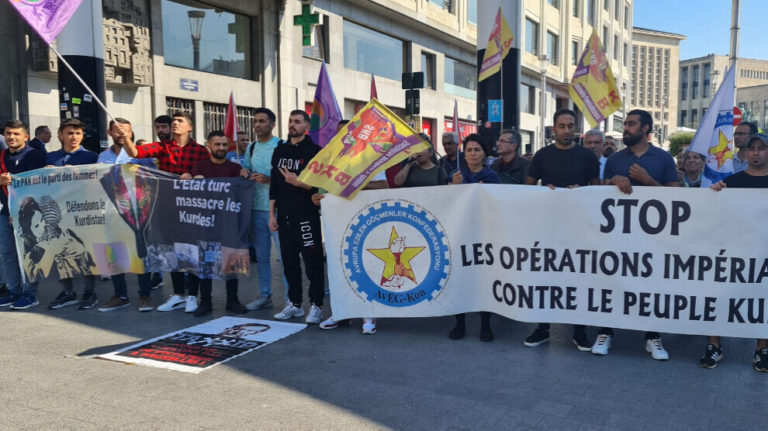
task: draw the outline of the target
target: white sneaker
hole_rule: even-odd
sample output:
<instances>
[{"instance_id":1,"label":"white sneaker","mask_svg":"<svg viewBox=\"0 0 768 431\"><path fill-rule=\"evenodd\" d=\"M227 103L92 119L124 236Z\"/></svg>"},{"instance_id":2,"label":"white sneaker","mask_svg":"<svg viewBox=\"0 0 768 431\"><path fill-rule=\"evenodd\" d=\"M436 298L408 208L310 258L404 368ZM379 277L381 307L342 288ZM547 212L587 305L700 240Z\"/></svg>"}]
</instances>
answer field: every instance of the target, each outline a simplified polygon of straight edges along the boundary
<instances>
[{"instance_id":1,"label":"white sneaker","mask_svg":"<svg viewBox=\"0 0 768 431\"><path fill-rule=\"evenodd\" d=\"M306 318L305 323L310 324L318 324L322 322L322 309L312 303L309 313Z\"/></svg>"},{"instance_id":2,"label":"white sneaker","mask_svg":"<svg viewBox=\"0 0 768 431\"><path fill-rule=\"evenodd\" d=\"M669 355L662 345L661 338L647 339L645 348L647 352L651 353L652 358L656 360L669 360Z\"/></svg>"},{"instance_id":3,"label":"white sneaker","mask_svg":"<svg viewBox=\"0 0 768 431\"><path fill-rule=\"evenodd\" d=\"M299 317L304 316L304 311L300 308L295 306L289 302L280 313L274 315L274 318L280 320L287 320L295 317Z\"/></svg>"},{"instance_id":4,"label":"white sneaker","mask_svg":"<svg viewBox=\"0 0 768 431\"><path fill-rule=\"evenodd\" d=\"M332 316L327 319L321 323L317 326L321 329L327 329L325 330L336 329L339 325L339 321L336 321Z\"/></svg>"},{"instance_id":5,"label":"white sneaker","mask_svg":"<svg viewBox=\"0 0 768 431\"><path fill-rule=\"evenodd\" d=\"M362 329L362 333L365 334L374 334L376 331L376 323L375 319L371 318L364 318L363 320Z\"/></svg>"},{"instance_id":6,"label":"white sneaker","mask_svg":"<svg viewBox=\"0 0 768 431\"><path fill-rule=\"evenodd\" d=\"M270 297L261 297L246 305L246 308L251 311L261 309L268 308L272 308L273 304Z\"/></svg>"},{"instance_id":7,"label":"white sneaker","mask_svg":"<svg viewBox=\"0 0 768 431\"><path fill-rule=\"evenodd\" d=\"M166 302L157 307L157 311L164 312L184 308L186 303L186 298L176 294L170 296Z\"/></svg>"},{"instance_id":8,"label":"white sneaker","mask_svg":"<svg viewBox=\"0 0 768 431\"><path fill-rule=\"evenodd\" d=\"M197 298L196 296L191 296L191 295L186 297L185 312L188 313L192 313L196 311L198 307L198 303Z\"/></svg>"},{"instance_id":9,"label":"white sneaker","mask_svg":"<svg viewBox=\"0 0 768 431\"><path fill-rule=\"evenodd\" d=\"M595 355L599 355L604 356L608 354L608 351L611 345L612 336L605 334L598 334L597 338L591 349L591 353Z\"/></svg>"}]
</instances>

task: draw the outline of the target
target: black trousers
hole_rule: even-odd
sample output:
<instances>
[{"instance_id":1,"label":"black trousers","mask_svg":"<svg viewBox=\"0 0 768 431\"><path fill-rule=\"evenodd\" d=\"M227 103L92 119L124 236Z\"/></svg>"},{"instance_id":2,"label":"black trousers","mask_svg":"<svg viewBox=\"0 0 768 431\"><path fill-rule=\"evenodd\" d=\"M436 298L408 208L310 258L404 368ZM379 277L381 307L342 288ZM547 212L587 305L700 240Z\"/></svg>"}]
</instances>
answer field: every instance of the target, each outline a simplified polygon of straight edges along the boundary
<instances>
[{"instance_id":1,"label":"black trousers","mask_svg":"<svg viewBox=\"0 0 768 431\"><path fill-rule=\"evenodd\" d=\"M183 296L187 294L191 296L197 296L199 288L200 280L196 275L189 273L185 279L185 272L170 272L171 276L174 294Z\"/></svg>"},{"instance_id":2,"label":"black trousers","mask_svg":"<svg viewBox=\"0 0 768 431\"><path fill-rule=\"evenodd\" d=\"M304 216L282 216L278 215L278 234L280 242L281 258L284 269L284 274L289 284L289 299L293 304L298 305L302 304L303 294L300 255L303 259L306 273L309 283L309 296L311 303L319 307L323 306L324 292L324 281L325 275L323 263L323 253L319 214L311 213Z\"/></svg>"}]
</instances>

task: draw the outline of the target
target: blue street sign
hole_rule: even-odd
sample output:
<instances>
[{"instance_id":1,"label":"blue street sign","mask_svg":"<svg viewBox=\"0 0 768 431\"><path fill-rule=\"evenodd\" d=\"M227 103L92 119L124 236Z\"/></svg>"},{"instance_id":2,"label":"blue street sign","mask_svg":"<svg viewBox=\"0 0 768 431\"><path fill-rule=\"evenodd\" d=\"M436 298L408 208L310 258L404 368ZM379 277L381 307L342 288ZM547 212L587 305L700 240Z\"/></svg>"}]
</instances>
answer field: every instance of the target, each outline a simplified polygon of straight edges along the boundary
<instances>
[{"instance_id":1,"label":"blue street sign","mask_svg":"<svg viewBox=\"0 0 768 431\"><path fill-rule=\"evenodd\" d=\"M198 90L198 81L196 80L184 78L180 78L180 89L193 92L197 92Z\"/></svg>"},{"instance_id":2,"label":"blue street sign","mask_svg":"<svg viewBox=\"0 0 768 431\"><path fill-rule=\"evenodd\" d=\"M500 99L496 100L488 100L488 122L502 122L503 100Z\"/></svg>"}]
</instances>

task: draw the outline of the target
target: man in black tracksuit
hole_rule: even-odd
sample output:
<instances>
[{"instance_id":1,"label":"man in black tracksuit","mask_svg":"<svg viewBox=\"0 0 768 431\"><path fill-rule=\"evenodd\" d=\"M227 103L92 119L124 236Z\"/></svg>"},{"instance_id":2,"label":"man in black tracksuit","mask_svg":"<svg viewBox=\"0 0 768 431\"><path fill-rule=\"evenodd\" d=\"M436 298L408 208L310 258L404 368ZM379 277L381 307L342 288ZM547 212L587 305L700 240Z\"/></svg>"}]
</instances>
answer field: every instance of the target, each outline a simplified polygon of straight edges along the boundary
<instances>
[{"instance_id":1,"label":"man in black tracksuit","mask_svg":"<svg viewBox=\"0 0 768 431\"><path fill-rule=\"evenodd\" d=\"M289 285L289 295L290 301L281 312L275 315L275 319L284 320L303 316L304 312L301 307L303 295L299 254L303 257L306 273L310 282L309 295L311 306L306 321L309 325L322 322L322 309L324 294L324 275L322 241L320 226L319 208L311 201L312 194L318 190L297 180L298 176L320 149L307 134L310 118L303 110L293 110L289 117L289 139L275 148L272 157L272 169L269 195L270 229L278 231L281 247L281 255L285 276Z\"/></svg>"}]
</instances>

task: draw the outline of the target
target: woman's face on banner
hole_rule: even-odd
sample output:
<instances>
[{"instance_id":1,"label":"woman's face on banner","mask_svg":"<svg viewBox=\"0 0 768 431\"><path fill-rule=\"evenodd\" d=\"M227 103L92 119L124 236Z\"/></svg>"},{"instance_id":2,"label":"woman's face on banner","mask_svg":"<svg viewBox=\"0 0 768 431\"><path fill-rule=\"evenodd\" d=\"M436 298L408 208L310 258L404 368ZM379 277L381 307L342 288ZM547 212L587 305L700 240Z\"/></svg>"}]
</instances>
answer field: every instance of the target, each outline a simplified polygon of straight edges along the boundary
<instances>
[{"instance_id":1,"label":"woman's face on banner","mask_svg":"<svg viewBox=\"0 0 768 431\"><path fill-rule=\"evenodd\" d=\"M39 240L41 239L45 231L45 222L42 215L41 211L35 211L31 219L31 226L30 224L31 231L35 237Z\"/></svg>"}]
</instances>

